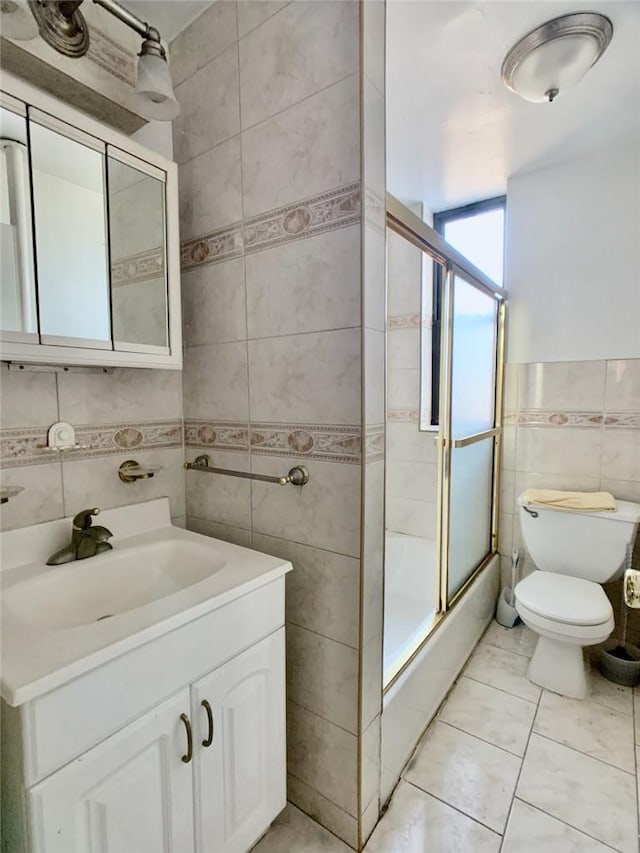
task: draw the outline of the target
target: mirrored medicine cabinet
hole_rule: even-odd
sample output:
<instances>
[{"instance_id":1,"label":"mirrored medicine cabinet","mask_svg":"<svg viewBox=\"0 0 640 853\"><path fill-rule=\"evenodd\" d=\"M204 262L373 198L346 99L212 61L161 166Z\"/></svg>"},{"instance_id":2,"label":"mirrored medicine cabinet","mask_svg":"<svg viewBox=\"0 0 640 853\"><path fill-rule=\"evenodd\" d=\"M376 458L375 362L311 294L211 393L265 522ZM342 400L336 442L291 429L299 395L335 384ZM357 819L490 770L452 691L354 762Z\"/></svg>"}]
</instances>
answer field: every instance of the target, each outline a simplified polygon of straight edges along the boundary
<instances>
[{"instance_id":1,"label":"mirrored medicine cabinet","mask_svg":"<svg viewBox=\"0 0 640 853\"><path fill-rule=\"evenodd\" d=\"M177 180L176 164L11 76L3 75L0 97L0 359L50 364L181 368L181 354Z\"/></svg>"}]
</instances>

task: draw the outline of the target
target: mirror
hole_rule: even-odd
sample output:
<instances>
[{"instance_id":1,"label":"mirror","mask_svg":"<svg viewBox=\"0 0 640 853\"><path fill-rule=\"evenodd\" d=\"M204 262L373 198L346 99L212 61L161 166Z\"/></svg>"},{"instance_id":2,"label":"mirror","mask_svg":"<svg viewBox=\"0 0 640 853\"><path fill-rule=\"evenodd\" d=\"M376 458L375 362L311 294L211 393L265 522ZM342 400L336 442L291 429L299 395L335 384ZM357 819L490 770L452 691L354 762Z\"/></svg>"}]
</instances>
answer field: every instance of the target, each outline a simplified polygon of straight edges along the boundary
<instances>
[{"instance_id":1,"label":"mirror","mask_svg":"<svg viewBox=\"0 0 640 853\"><path fill-rule=\"evenodd\" d=\"M136 349L150 347L168 347L166 266L165 261L165 213L164 182L110 156L108 160L109 215L113 328L114 348L118 350Z\"/></svg>"},{"instance_id":2,"label":"mirror","mask_svg":"<svg viewBox=\"0 0 640 853\"><path fill-rule=\"evenodd\" d=\"M26 121L24 117L4 108L0 109L0 328L6 333L5 337L21 339L25 335L37 335L37 319L32 234L31 202Z\"/></svg>"},{"instance_id":3,"label":"mirror","mask_svg":"<svg viewBox=\"0 0 640 853\"><path fill-rule=\"evenodd\" d=\"M36 249L38 261L38 283L40 330L44 343L68 344L67 339L74 339L73 343L95 348L111 348L111 332L108 283L104 181L104 156L101 152L31 120L30 132ZM62 340L44 340L49 335Z\"/></svg>"}]
</instances>

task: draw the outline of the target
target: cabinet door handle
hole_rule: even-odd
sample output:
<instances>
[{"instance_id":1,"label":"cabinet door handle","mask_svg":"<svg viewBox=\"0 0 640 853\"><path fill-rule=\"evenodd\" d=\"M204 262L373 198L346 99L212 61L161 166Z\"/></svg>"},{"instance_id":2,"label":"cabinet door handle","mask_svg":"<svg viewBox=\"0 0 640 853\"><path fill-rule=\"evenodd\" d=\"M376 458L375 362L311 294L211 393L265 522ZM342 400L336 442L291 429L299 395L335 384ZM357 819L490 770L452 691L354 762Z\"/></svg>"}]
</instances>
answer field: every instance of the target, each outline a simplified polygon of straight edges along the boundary
<instances>
[{"instance_id":1,"label":"cabinet door handle","mask_svg":"<svg viewBox=\"0 0 640 853\"><path fill-rule=\"evenodd\" d=\"M186 730L187 740L187 753L181 757L182 763L187 763L191 762L193 753L193 743L191 723L188 716L184 713L182 713L179 718L184 724Z\"/></svg>"},{"instance_id":2,"label":"cabinet door handle","mask_svg":"<svg viewBox=\"0 0 640 853\"><path fill-rule=\"evenodd\" d=\"M214 724L212 710L209 702L206 699L201 701L201 705L206 711L208 723L208 733L207 738L202 741L202 746L206 748L211 747L213 740L214 728Z\"/></svg>"}]
</instances>

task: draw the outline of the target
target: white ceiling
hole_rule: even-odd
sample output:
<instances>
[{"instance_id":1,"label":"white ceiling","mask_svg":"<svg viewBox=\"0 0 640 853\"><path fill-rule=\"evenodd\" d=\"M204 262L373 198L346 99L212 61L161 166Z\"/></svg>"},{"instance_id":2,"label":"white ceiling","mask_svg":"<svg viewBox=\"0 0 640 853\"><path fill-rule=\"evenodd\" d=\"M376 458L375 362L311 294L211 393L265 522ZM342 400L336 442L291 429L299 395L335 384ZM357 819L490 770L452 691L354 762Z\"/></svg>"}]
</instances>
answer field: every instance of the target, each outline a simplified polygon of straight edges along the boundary
<instances>
[{"instance_id":1,"label":"white ceiling","mask_svg":"<svg viewBox=\"0 0 640 853\"><path fill-rule=\"evenodd\" d=\"M212 0L124 0L123 5L147 23L159 30L164 41L169 43L184 29L209 6L212 5Z\"/></svg>"},{"instance_id":2,"label":"white ceiling","mask_svg":"<svg viewBox=\"0 0 640 853\"><path fill-rule=\"evenodd\" d=\"M516 0L504 2L460 2L456 0L387 0L387 183L389 191L405 202L424 201L428 209L436 211L504 193L508 176L566 160L611 144L633 133L640 137L640 2L636 0L597 0L593 3ZM530 30L554 16L587 8L607 14L614 24L614 35L607 52L578 85L551 104L529 104L504 88L500 78L501 63L509 47Z\"/></svg>"}]
</instances>

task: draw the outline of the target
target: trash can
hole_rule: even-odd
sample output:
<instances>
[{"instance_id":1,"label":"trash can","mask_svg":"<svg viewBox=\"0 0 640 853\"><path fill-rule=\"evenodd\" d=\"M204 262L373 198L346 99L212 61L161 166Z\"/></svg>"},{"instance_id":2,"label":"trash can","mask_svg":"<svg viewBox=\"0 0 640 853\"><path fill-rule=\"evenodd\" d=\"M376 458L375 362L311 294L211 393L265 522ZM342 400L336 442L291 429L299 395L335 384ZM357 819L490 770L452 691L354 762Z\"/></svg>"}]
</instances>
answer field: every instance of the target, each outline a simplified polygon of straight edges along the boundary
<instances>
[{"instance_id":1,"label":"trash can","mask_svg":"<svg viewBox=\"0 0 640 853\"><path fill-rule=\"evenodd\" d=\"M597 648L596 660L599 668L604 677L615 683L632 687L640 684L640 649L632 644L619 642L616 638L611 638Z\"/></svg>"}]
</instances>

